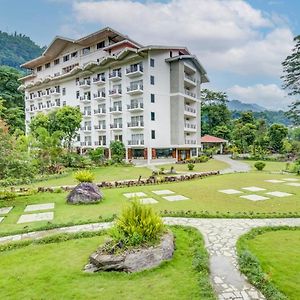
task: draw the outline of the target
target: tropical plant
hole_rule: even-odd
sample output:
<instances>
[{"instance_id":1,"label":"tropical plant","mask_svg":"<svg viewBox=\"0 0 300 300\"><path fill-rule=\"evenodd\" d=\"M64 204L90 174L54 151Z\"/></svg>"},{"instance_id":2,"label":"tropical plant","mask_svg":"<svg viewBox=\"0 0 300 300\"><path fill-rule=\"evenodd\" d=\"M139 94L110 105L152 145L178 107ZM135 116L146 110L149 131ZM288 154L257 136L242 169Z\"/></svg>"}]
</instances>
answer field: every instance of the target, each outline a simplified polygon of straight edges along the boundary
<instances>
[{"instance_id":1,"label":"tropical plant","mask_svg":"<svg viewBox=\"0 0 300 300\"><path fill-rule=\"evenodd\" d=\"M82 171L77 171L74 176L75 179L80 182L88 182L92 183L95 178L94 174L91 171L87 170L80 170Z\"/></svg>"},{"instance_id":2,"label":"tropical plant","mask_svg":"<svg viewBox=\"0 0 300 300\"><path fill-rule=\"evenodd\" d=\"M264 162L260 161L258 163L257 161L254 165L254 166L258 171L262 171L266 165Z\"/></svg>"},{"instance_id":3,"label":"tropical plant","mask_svg":"<svg viewBox=\"0 0 300 300\"><path fill-rule=\"evenodd\" d=\"M110 145L111 152L111 156L114 163L122 163L122 162L125 157L126 150L124 144L120 141L112 141Z\"/></svg>"},{"instance_id":4,"label":"tropical plant","mask_svg":"<svg viewBox=\"0 0 300 300\"><path fill-rule=\"evenodd\" d=\"M192 171L194 169L195 165L192 163L188 163L188 165L187 166L189 171Z\"/></svg>"}]
</instances>

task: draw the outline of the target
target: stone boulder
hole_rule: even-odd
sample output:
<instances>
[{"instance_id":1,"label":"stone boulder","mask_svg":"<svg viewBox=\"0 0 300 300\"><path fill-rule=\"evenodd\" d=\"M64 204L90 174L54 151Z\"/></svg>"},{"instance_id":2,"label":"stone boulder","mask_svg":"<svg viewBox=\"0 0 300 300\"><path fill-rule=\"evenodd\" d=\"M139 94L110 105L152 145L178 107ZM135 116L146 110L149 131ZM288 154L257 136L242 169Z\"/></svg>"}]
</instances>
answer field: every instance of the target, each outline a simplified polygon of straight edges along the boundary
<instances>
[{"instance_id":1,"label":"stone boulder","mask_svg":"<svg viewBox=\"0 0 300 300\"><path fill-rule=\"evenodd\" d=\"M171 231L162 236L161 240L159 245L155 246L127 251L121 254L106 254L100 249L96 252L91 255L89 259L89 263L85 267L85 272L111 271L136 272L144 270L153 268L159 265L164 261L172 258L174 251L174 237Z\"/></svg>"},{"instance_id":2,"label":"stone boulder","mask_svg":"<svg viewBox=\"0 0 300 300\"><path fill-rule=\"evenodd\" d=\"M95 184L86 182L84 182L79 184L71 191L67 197L67 203L72 204L85 204L96 203L102 200L103 198L103 194Z\"/></svg>"}]
</instances>

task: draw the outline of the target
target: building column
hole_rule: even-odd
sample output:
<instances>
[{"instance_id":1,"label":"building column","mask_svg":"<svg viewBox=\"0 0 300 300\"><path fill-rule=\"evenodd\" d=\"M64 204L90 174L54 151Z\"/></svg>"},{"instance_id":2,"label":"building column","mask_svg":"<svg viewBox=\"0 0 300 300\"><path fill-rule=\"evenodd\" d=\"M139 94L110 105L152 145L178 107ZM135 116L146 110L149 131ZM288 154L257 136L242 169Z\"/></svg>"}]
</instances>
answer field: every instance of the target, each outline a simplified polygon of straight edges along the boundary
<instances>
[{"instance_id":1,"label":"building column","mask_svg":"<svg viewBox=\"0 0 300 300\"><path fill-rule=\"evenodd\" d=\"M199 147L196 147L196 155L198 158L199 154Z\"/></svg>"},{"instance_id":2,"label":"building column","mask_svg":"<svg viewBox=\"0 0 300 300\"><path fill-rule=\"evenodd\" d=\"M128 157L128 149L129 148L125 147L125 160L127 164L129 160Z\"/></svg>"},{"instance_id":3,"label":"building column","mask_svg":"<svg viewBox=\"0 0 300 300\"><path fill-rule=\"evenodd\" d=\"M148 147L147 150L147 164L150 165L152 157L152 152L150 147Z\"/></svg>"},{"instance_id":4,"label":"building column","mask_svg":"<svg viewBox=\"0 0 300 300\"><path fill-rule=\"evenodd\" d=\"M111 159L111 150L112 149L108 148L108 159Z\"/></svg>"}]
</instances>

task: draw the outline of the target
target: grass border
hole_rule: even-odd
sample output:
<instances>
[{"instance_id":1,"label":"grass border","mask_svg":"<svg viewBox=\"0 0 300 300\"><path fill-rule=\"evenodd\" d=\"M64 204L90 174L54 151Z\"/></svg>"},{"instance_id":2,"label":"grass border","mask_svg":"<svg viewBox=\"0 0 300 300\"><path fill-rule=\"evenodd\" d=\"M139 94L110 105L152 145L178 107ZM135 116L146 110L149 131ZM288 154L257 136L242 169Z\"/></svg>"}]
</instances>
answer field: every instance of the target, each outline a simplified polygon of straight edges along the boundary
<instances>
[{"instance_id":1,"label":"grass border","mask_svg":"<svg viewBox=\"0 0 300 300\"><path fill-rule=\"evenodd\" d=\"M248 248L245 241L251 240L258 236L268 232L283 230L287 230L291 231L296 230L300 230L300 226L277 226L273 227L267 226L269 227L263 227L255 228L251 230L247 233L243 235L238 239L236 248L238 257L239 268L242 273L246 275L250 283L252 284L260 290L268 300L286 300L289 298L278 290L276 286L272 283L267 274L264 273L258 259Z\"/></svg>"}]
</instances>

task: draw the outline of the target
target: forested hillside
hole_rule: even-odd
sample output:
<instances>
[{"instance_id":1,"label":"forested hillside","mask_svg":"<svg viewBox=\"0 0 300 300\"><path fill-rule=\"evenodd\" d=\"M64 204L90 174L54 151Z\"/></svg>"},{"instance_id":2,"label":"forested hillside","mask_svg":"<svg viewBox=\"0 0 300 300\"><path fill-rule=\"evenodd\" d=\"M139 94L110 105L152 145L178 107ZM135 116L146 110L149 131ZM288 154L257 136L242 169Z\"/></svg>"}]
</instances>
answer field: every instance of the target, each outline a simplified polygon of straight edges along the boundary
<instances>
[{"instance_id":1,"label":"forested hillside","mask_svg":"<svg viewBox=\"0 0 300 300\"><path fill-rule=\"evenodd\" d=\"M21 64L38 56L43 52L43 48L37 45L28 37L22 34L17 34L16 32L13 34L9 34L5 32L0 31L0 65L5 65L13 67L18 69Z\"/></svg>"}]
</instances>

